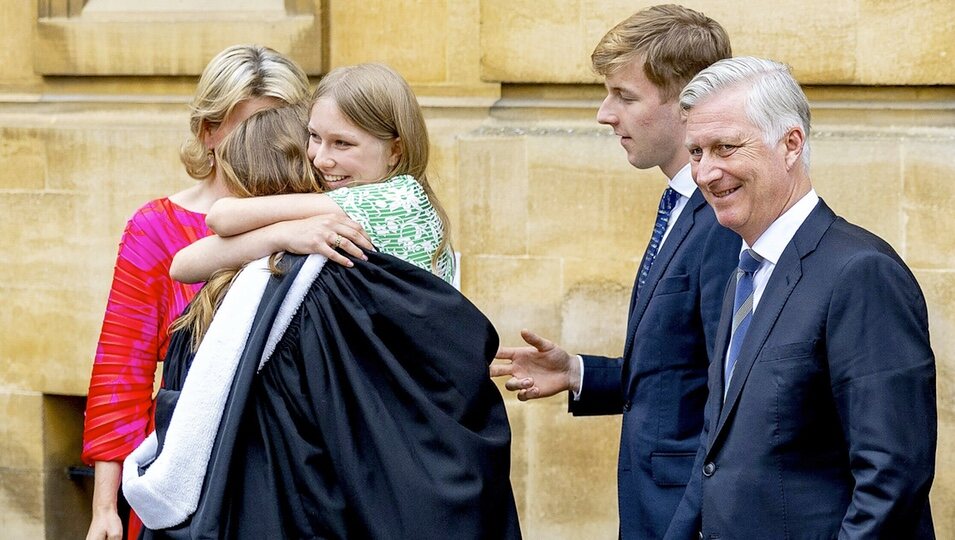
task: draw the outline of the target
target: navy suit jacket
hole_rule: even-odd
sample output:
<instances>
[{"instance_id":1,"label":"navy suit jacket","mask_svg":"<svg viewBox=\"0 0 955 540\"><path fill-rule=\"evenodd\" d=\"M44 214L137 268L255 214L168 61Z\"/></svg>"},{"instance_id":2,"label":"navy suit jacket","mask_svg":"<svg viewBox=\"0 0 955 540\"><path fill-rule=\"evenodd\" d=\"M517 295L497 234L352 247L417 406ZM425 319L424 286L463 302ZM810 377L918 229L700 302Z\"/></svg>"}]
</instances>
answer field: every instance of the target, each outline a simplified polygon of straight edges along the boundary
<instances>
[{"instance_id":1,"label":"navy suit jacket","mask_svg":"<svg viewBox=\"0 0 955 540\"><path fill-rule=\"evenodd\" d=\"M691 473L699 443L707 392L706 376L727 278L736 266L740 245L739 236L720 225L698 189L684 207L655 260L639 297L635 285L629 314L626 344L622 358L584 356L584 377L580 400L570 400L570 411L576 415L624 414L618 465L618 491L621 539L644 539L663 538L673 518ZM692 512L687 519L694 523L697 515Z\"/></svg>"},{"instance_id":2,"label":"navy suit jacket","mask_svg":"<svg viewBox=\"0 0 955 540\"><path fill-rule=\"evenodd\" d=\"M715 347L722 360L712 363L700 466L689 489L702 495L702 536L709 539L790 538L797 539L934 538L928 496L934 473L937 423L934 356L929 343L927 313L923 295L912 273L889 245L876 236L837 217L821 200L784 250L756 308L724 400L723 359L729 338L735 280L728 285Z\"/></svg>"}]
</instances>

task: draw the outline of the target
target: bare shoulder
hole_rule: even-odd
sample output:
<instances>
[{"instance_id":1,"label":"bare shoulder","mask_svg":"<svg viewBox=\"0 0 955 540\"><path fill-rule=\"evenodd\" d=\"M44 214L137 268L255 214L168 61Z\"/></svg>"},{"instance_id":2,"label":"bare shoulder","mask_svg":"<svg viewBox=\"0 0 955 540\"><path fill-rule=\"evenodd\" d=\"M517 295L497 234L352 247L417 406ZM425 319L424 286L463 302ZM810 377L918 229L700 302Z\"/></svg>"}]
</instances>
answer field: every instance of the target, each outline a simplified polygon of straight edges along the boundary
<instances>
[{"instance_id":1,"label":"bare shoulder","mask_svg":"<svg viewBox=\"0 0 955 540\"><path fill-rule=\"evenodd\" d=\"M201 181L196 184L174 194L169 196L168 199L177 205L187 210L198 213L206 214L214 203L220 198L229 194L225 189L219 189L215 183L207 180L208 181Z\"/></svg>"}]
</instances>

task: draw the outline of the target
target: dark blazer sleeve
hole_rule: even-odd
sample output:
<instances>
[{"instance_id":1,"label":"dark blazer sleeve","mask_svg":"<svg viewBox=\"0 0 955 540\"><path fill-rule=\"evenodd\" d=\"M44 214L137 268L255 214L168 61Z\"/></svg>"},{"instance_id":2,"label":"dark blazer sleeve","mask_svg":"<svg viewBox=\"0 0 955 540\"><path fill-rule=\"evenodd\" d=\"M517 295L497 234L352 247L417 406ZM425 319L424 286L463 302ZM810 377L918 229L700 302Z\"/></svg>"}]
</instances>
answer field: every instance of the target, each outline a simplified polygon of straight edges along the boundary
<instances>
[{"instance_id":1,"label":"dark blazer sleeve","mask_svg":"<svg viewBox=\"0 0 955 540\"><path fill-rule=\"evenodd\" d=\"M934 475L937 421L934 356L929 344L927 310L919 287L909 270L899 261L884 253L870 251L853 258L844 266L836 283L827 317L826 351L833 395L848 446L850 465L855 484L841 528L840 538L915 538Z\"/></svg>"},{"instance_id":2,"label":"dark blazer sleeve","mask_svg":"<svg viewBox=\"0 0 955 540\"><path fill-rule=\"evenodd\" d=\"M583 416L620 414L623 410L624 403L622 373L623 359L586 355L581 355L584 367L583 372L584 376L579 399L575 400L571 391L569 398L569 411L576 416Z\"/></svg>"}]
</instances>

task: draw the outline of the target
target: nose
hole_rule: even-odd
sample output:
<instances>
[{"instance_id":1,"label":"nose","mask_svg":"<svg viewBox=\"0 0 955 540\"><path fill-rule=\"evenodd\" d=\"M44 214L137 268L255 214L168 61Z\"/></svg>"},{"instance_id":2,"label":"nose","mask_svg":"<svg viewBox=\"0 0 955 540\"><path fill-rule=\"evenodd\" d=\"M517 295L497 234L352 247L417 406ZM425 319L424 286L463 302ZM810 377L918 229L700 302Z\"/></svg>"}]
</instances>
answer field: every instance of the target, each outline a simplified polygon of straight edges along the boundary
<instances>
[{"instance_id":1,"label":"nose","mask_svg":"<svg viewBox=\"0 0 955 540\"><path fill-rule=\"evenodd\" d=\"M598 109L596 119L601 124L615 126L618 122L618 117L612 110L610 102L611 96L608 95L602 102Z\"/></svg>"},{"instance_id":2,"label":"nose","mask_svg":"<svg viewBox=\"0 0 955 540\"><path fill-rule=\"evenodd\" d=\"M716 158L709 157L704 154L699 161L693 161L691 167L691 172L697 185L702 187L721 178L722 174L722 170Z\"/></svg>"},{"instance_id":3,"label":"nose","mask_svg":"<svg viewBox=\"0 0 955 540\"><path fill-rule=\"evenodd\" d=\"M323 145L317 145L314 151L314 154L312 158L312 162L315 167L320 170L327 170L333 168L335 164L334 160L326 152Z\"/></svg>"}]
</instances>

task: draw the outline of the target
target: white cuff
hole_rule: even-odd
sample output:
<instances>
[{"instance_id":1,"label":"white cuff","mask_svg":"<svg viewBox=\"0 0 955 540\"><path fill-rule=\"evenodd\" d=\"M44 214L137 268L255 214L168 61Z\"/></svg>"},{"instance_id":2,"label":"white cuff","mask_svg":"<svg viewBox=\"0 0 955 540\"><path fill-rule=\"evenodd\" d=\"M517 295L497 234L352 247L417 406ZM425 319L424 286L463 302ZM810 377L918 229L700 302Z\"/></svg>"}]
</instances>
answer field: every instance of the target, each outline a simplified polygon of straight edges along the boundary
<instances>
[{"instance_id":1,"label":"white cuff","mask_svg":"<svg viewBox=\"0 0 955 540\"><path fill-rule=\"evenodd\" d=\"M579 401L582 390L584 377L584 364L582 356L576 355L578 363L579 369L579 385L576 390L572 388L570 390L574 401Z\"/></svg>"}]
</instances>

